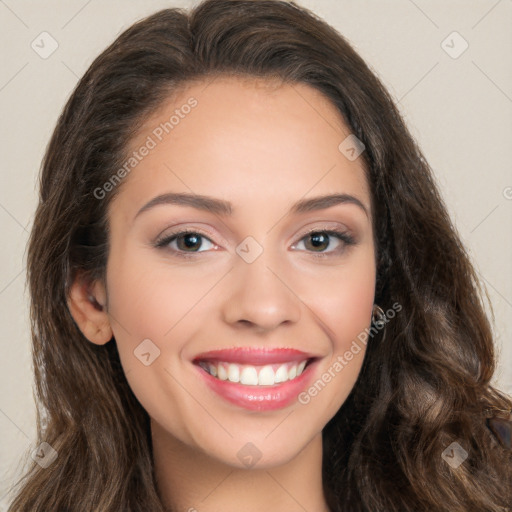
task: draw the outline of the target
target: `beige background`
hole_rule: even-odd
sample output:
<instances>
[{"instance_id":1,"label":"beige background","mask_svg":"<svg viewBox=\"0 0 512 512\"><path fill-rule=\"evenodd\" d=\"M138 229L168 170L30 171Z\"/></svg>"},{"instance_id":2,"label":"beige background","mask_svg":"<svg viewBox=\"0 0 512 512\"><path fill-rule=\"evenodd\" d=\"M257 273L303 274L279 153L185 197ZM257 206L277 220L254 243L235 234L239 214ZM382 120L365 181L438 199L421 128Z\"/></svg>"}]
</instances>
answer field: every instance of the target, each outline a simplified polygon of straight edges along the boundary
<instances>
[{"instance_id":1,"label":"beige background","mask_svg":"<svg viewBox=\"0 0 512 512\"><path fill-rule=\"evenodd\" d=\"M512 103L512 0L385 0L299 0L341 31L354 45L390 90L436 173L441 190L460 233L487 288L495 311L495 333L500 356L495 382L508 393L512 391ZM33 401L27 299L24 288L25 247L36 203L36 179L41 159L58 116L77 81L95 57L123 30L136 20L161 8L196 5L193 1L85 0L32 2L28 0L0 0L0 34L1 40L0 97L1 117L0 226L2 237L0 260L0 328L2 355L0 362L0 512L5 508L4 492L16 473L23 453L32 446L35 434L35 409ZM30 46L46 30L59 45L54 53L43 60ZM470 46L459 56L465 41Z\"/></svg>"}]
</instances>

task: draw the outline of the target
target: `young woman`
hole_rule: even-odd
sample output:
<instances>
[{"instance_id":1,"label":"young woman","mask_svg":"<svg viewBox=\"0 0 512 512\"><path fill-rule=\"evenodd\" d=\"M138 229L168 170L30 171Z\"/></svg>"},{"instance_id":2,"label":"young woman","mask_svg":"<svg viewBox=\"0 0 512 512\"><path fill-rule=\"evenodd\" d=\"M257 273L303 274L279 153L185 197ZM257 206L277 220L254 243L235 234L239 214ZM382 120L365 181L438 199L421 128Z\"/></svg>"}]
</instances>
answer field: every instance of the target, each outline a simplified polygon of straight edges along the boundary
<instances>
[{"instance_id":1,"label":"young woman","mask_svg":"<svg viewBox=\"0 0 512 512\"><path fill-rule=\"evenodd\" d=\"M33 351L38 403L38 442L29 471L18 484L11 511L324 511L506 511L512 506L510 427L511 398L490 385L495 367L493 342L476 275L449 219L429 167L385 89L343 37L316 16L292 3L270 0L206 0L189 13L175 9L162 10L130 27L94 61L65 106L49 145L41 174L40 200L29 245L28 274L32 301Z\"/></svg>"}]
</instances>

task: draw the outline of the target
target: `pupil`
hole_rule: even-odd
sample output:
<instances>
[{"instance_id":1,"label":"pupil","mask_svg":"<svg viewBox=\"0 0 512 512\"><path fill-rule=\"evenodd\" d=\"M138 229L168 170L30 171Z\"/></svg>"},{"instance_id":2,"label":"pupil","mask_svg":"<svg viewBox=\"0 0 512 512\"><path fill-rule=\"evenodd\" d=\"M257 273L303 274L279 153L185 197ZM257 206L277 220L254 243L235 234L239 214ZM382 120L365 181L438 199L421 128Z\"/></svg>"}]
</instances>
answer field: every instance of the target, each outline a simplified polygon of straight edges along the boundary
<instances>
[{"instance_id":1,"label":"pupil","mask_svg":"<svg viewBox=\"0 0 512 512\"><path fill-rule=\"evenodd\" d=\"M321 233L319 233L311 235L312 244L314 247L318 247L325 243L326 235Z\"/></svg>"},{"instance_id":2,"label":"pupil","mask_svg":"<svg viewBox=\"0 0 512 512\"><path fill-rule=\"evenodd\" d=\"M187 234L181 239L185 241L185 246L190 249L190 248L194 248L195 245L200 245L199 242L199 236L192 234ZM192 240L191 244L188 240Z\"/></svg>"}]
</instances>

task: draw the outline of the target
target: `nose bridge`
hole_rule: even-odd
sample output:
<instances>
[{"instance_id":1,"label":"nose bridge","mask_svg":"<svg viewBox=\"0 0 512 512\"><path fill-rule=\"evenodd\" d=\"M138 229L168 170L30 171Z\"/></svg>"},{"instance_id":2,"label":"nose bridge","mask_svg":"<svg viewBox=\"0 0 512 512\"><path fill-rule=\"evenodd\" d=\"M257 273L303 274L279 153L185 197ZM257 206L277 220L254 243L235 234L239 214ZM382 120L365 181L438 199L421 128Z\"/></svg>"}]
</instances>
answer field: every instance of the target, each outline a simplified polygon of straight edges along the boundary
<instances>
[{"instance_id":1,"label":"nose bridge","mask_svg":"<svg viewBox=\"0 0 512 512\"><path fill-rule=\"evenodd\" d=\"M230 324L243 323L249 323L261 329L272 329L285 322L295 323L300 317L300 300L288 286L286 272L282 271L284 264L278 260L278 255L268 247L264 248L254 240L249 237L237 247L237 256L234 261L234 266L231 276L227 298L223 305L223 312L224 320Z\"/></svg>"}]
</instances>

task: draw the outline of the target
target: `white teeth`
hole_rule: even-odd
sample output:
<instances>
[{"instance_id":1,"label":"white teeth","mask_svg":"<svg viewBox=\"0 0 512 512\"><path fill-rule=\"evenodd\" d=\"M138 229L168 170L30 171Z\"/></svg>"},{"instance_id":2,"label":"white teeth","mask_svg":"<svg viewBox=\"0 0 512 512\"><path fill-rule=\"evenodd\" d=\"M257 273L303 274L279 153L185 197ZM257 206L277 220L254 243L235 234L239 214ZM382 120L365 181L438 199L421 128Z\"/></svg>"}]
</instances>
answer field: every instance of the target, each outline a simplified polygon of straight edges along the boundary
<instances>
[{"instance_id":1,"label":"white teeth","mask_svg":"<svg viewBox=\"0 0 512 512\"><path fill-rule=\"evenodd\" d=\"M228 371L228 377L229 381L234 382L239 382L239 377L240 373L239 366L235 364L229 364Z\"/></svg>"},{"instance_id":2,"label":"white teeth","mask_svg":"<svg viewBox=\"0 0 512 512\"><path fill-rule=\"evenodd\" d=\"M276 372L275 377L275 383L278 383L287 381L289 377L288 376L288 371L286 365L281 365Z\"/></svg>"},{"instance_id":3,"label":"white teeth","mask_svg":"<svg viewBox=\"0 0 512 512\"><path fill-rule=\"evenodd\" d=\"M217 378L219 378L221 380L227 380L228 378L228 374L224 366L222 365L218 365Z\"/></svg>"},{"instance_id":4,"label":"white teeth","mask_svg":"<svg viewBox=\"0 0 512 512\"><path fill-rule=\"evenodd\" d=\"M258 384L261 385L271 385L275 384L274 371L272 367L273 366L267 365L260 370L258 377Z\"/></svg>"},{"instance_id":5,"label":"white teeth","mask_svg":"<svg viewBox=\"0 0 512 512\"><path fill-rule=\"evenodd\" d=\"M262 366L240 365L234 363L218 362L204 362L202 361L198 364L211 375L221 380L253 386L270 386L292 380L302 374L308 361L306 359L298 364L294 362Z\"/></svg>"},{"instance_id":6,"label":"white teeth","mask_svg":"<svg viewBox=\"0 0 512 512\"><path fill-rule=\"evenodd\" d=\"M256 369L253 367L245 367L242 371L240 375L240 383L246 385L257 385L258 383L258 375Z\"/></svg>"}]
</instances>

